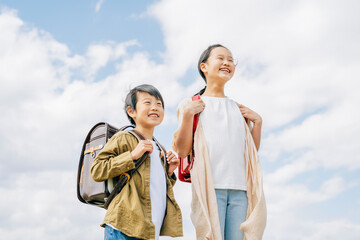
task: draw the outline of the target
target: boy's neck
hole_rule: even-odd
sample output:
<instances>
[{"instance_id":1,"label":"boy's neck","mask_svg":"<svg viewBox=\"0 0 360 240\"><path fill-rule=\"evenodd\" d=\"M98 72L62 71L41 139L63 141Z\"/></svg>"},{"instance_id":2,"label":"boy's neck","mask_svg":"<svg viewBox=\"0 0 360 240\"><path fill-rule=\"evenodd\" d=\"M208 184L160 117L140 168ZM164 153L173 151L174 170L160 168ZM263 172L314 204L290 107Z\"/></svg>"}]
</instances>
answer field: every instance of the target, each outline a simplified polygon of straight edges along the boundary
<instances>
[{"instance_id":1,"label":"boy's neck","mask_svg":"<svg viewBox=\"0 0 360 240\"><path fill-rule=\"evenodd\" d=\"M207 86L204 93L203 92L202 96L219 97L225 97L224 89L224 85L207 85Z\"/></svg>"},{"instance_id":2,"label":"boy's neck","mask_svg":"<svg viewBox=\"0 0 360 240\"><path fill-rule=\"evenodd\" d=\"M154 128L145 128L141 126L138 126L138 124L135 128L136 132L137 131L144 136L145 139L152 140L153 136Z\"/></svg>"}]
</instances>

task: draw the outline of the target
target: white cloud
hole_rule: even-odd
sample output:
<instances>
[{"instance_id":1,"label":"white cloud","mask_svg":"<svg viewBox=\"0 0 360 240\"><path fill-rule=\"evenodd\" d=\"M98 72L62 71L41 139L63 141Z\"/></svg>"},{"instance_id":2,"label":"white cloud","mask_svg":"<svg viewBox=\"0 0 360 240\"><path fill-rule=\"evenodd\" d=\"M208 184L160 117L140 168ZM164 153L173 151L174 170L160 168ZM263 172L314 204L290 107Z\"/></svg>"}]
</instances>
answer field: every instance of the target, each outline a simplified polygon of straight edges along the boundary
<instances>
[{"instance_id":1,"label":"white cloud","mask_svg":"<svg viewBox=\"0 0 360 240\"><path fill-rule=\"evenodd\" d=\"M189 71L193 71L202 50L212 43L219 42L228 47L239 62L236 74L226 87L227 95L261 113L264 120L264 136L260 153L265 175L264 183L269 214L268 223L264 239L355 239L359 234L359 224L350 220L344 215L338 215L335 220L307 213L309 208L335 199L343 194L351 195L351 189L358 187L359 182L349 178L346 173L359 171L358 142L360 114L356 111L359 98L359 50L360 33L356 32L360 18L356 11L358 2L316 1L269 2L217 1L205 1L172 0L157 2L143 16L154 16L162 26L166 50L163 54L163 63L151 61L149 54L142 50L138 39L120 43L109 41L89 44L85 55L72 54L65 44L60 43L48 33L28 25L19 18L14 10L2 9L0 16L0 83L1 116L0 149L2 154L0 166L0 195L9 197L0 199L1 222L6 224L0 230L0 235L5 239L18 239L21 235L39 239L78 239L85 231L89 239L102 238L102 231L98 226L103 216L103 211L79 203L75 197L75 173L81 141L91 125L102 119L118 126L128 123L121 109L125 93L132 87L145 82L155 85L162 92L166 107L172 114L166 116L162 129L176 126L174 110L180 100L202 88L203 82L199 77L186 87L179 80ZM185 240L194 238L194 231L190 221L190 185L177 183L175 193L183 213ZM99 80L98 72L111 64L116 65L113 73ZM128 54L128 47L138 47L134 53ZM15 210L7 207L10 202L19 207ZM103 1L98 1L95 10L99 11ZM325 176L314 178L320 169ZM172 133L167 129L168 140Z\"/></svg>"},{"instance_id":2,"label":"white cloud","mask_svg":"<svg viewBox=\"0 0 360 240\"><path fill-rule=\"evenodd\" d=\"M29 239L77 239L85 233L87 234L87 239L98 239L102 237L102 232L98 229L94 227L100 224L104 214L104 210L99 208L87 206L79 202L76 198L76 190L74 187L76 177L73 171L44 171L40 173L33 172L33 173L16 174L9 177L6 182L7 186L0 186L0 193L3 197L0 200L0 208L2 213L0 234L2 238L12 240L19 239L25 235Z\"/></svg>"},{"instance_id":3,"label":"white cloud","mask_svg":"<svg viewBox=\"0 0 360 240\"><path fill-rule=\"evenodd\" d=\"M115 61L127 54L126 49L131 46L140 45L134 40L123 43L117 44L112 42L93 44L89 46L86 53L86 58L85 56L82 64L85 75L87 80L94 80L94 75L102 68L108 65L110 61Z\"/></svg>"},{"instance_id":4,"label":"white cloud","mask_svg":"<svg viewBox=\"0 0 360 240\"><path fill-rule=\"evenodd\" d=\"M105 0L100 0L96 3L95 10L96 12L100 11L101 8L104 1Z\"/></svg>"}]
</instances>

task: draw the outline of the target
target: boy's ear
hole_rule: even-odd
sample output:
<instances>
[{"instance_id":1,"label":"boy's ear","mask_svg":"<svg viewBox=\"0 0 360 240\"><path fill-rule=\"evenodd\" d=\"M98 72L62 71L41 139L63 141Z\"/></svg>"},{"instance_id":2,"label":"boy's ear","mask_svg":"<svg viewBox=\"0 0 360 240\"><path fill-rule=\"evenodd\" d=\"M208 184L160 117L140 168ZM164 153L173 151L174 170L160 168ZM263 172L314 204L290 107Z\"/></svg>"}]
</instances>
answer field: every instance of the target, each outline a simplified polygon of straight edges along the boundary
<instances>
[{"instance_id":1,"label":"boy's ear","mask_svg":"<svg viewBox=\"0 0 360 240\"><path fill-rule=\"evenodd\" d=\"M133 118L134 114L134 110L129 106L126 108L126 112L127 112L129 116Z\"/></svg>"}]
</instances>

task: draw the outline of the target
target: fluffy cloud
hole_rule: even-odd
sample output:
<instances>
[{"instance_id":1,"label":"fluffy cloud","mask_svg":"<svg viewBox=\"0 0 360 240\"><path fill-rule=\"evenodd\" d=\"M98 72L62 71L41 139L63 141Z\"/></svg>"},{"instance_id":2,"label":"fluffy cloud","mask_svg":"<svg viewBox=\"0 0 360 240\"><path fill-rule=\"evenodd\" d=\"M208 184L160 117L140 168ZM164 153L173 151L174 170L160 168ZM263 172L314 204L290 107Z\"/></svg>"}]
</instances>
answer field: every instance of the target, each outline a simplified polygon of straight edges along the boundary
<instances>
[{"instance_id":1,"label":"fluffy cloud","mask_svg":"<svg viewBox=\"0 0 360 240\"><path fill-rule=\"evenodd\" d=\"M236 74L226 87L227 95L261 113L264 120L264 136L260 153L265 173L264 183L269 215L264 239L355 239L360 231L358 222L351 221L351 217L334 213L336 220L308 213L308 209L327 203L343 195L356 199L353 189L359 186L358 180L346 175L359 172L358 142L360 114L356 110L359 101L359 46L360 34L354 30L360 20L356 11L359 7L356 1L339 2L335 1L248 2L225 0L220 3L214 0L208 1L169 0L156 3L142 17L155 17L162 27L166 49L162 63L152 61L147 52L142 51L140 40L117 43L112 41L89 44L85 55L73 54L65 44L58 42L48 33L23 23L14 10L2 9L0 16L0 82L1 117L0 148L2 159L0 166L0 194L7 197L0 200L2 213L0 235L7 239L17 239L25 234L30 238L63 239L78 239L85 231L89 239L100 239L103 233L95 227L102 220L103 210L79 204L75 197L75 171L82 138L91 125L103 119L118 126L128 123L121 109L125 94L131 87L145 82L156 85L164 96L167 114L159 133L166 133L166 142L176 126L175 108L180 100L202 88L204 82L198 77L184 84L182 80L188 72L195 72L198 56L210 44L219 42L230 48L238 63ZM175 193L183 212L185 239L194 239L194 230L190 222L190 184L177 183ZM110 65L114 65L114 72L99 78L99 71ZM10 201L17 209L7 207ZM131 47L137 49L131 53L127 49Z\"/></svg>"}]
</instances>

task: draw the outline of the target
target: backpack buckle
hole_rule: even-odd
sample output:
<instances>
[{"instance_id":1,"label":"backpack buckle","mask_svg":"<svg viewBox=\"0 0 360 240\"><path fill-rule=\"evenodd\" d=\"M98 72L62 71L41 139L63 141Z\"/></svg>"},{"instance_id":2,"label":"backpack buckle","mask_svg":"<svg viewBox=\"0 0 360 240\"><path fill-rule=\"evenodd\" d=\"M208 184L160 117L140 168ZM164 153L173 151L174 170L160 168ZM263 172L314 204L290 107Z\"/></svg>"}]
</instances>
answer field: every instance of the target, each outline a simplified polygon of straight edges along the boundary
<instances>
[{"instance_id":1,"label":"backpack buckle","mask_svg":"<svg viewBox=\"0 0 360 240\"><path fill-rule=\"evenodd\" d=\"M122 173L122 175L121 173L119 177L121 178L122 176L126 176L127 177L126 184L130 179L130 175L127 173Z\"/></svg>"}]
</instances>

